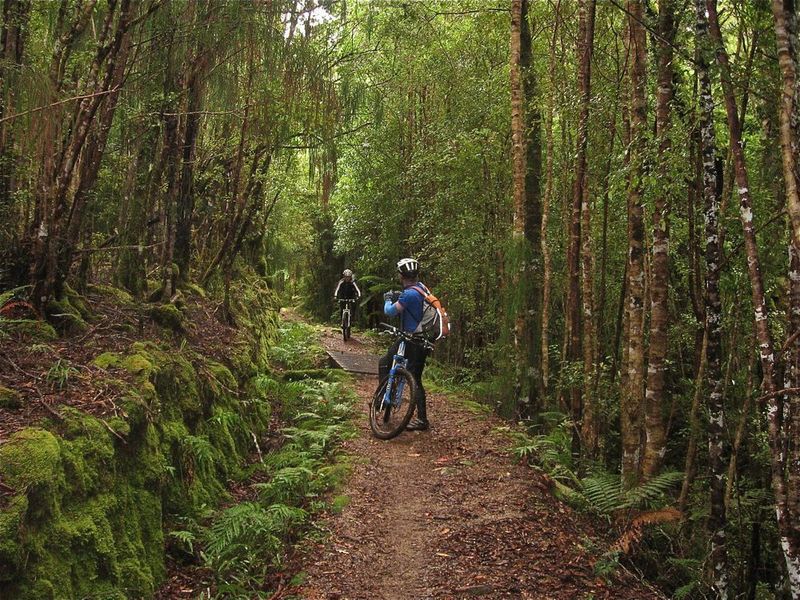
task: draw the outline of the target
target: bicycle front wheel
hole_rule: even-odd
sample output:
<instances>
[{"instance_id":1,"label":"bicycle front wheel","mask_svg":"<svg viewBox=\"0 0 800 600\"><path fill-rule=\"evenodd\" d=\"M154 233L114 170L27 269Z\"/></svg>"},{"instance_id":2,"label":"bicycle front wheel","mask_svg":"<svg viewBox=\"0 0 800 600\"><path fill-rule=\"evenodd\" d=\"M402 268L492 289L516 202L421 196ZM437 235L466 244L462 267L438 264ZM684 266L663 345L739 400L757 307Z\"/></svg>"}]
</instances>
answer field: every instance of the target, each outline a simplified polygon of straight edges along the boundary
<instances>
[{"instance_id":1,"label":"bicycle front wheel","mask_svg":"<svg viewBox=\"0 0 800 600\"><path fill-rule=\"evenodd\" d=\"M412 374L404 368L398 367L395 373L391 392L389 396L390 400L387 404L385 392L388 378L382 379L370 403L370 426L373 433L378 439L391 439L403 431L410 420L416 407L415 403L417 384Z\"/></svg>"}]
</instances>

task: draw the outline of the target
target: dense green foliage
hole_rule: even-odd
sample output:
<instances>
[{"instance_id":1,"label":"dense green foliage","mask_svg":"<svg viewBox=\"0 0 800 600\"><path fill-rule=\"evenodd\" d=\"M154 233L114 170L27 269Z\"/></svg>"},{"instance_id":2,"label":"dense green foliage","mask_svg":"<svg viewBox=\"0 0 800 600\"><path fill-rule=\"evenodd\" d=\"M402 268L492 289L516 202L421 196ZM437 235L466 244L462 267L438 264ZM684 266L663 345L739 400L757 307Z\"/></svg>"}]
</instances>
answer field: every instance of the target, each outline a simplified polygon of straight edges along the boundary
<instances>
[{"instance_id":1,"label":"dense green foliage","mask_svg":"<svg viewBox=\"0 0 800 600\"><path fill-rule=\"evenodd\" d=\"M91 331L91 310L80 298L85 289L110 291L179 338L185 331L185 297L195 293L222 298L216 316L257 336L238 340L230 359L233 373L254 394L307 399L339 392L306 380L322 374L305 331L289 327L283 344L268 350L269 317L245 310L268 290L326 320L334 314L332 290L344 266L354 269L365 296L357 313L363 325L381 319L382 293L396 286L393 265L401 255L420 259L424 277L448 307L456 333L437 349L439 382L470 387L477 399L529 428L519 448L569 490L621 507L641 485L675 479L685 469L683 491L658 489L664 504L681 502L683 526L657 525L627 557L669 593L692 598L708 593L708 524L725 508L731 595L786 594L786 572L773 512L777 479L789 480L789 497L798 495L798 470L779 461L782 448L798 457L797 396L785 397L786 410L761 410L765 354L779 360L775 381L791 387L799 354L790 319L797 304L789 272L786 183L781 164L781 76L771 1L718 0L722 32L717 50L728 50L742 141L752 207L741 212L718 62L710 70L720 212L720 248L722 436L703 371L706 279L700 97L694 3L598 1L593 30L590 89L582 89L578 38L586 24L587 0L535 2L344 0L250 2L197 0L4 2L0 95L0 308L21 303L27 312L3 320L4 331L29 336L32 344ZM243 416L223 401L210 409L205 399L228 373L212 362L197 375L189 357L141 344L124 356L99 356L96 365L135 373L143 387L130 414L144 419L143 403L166 399L160 443L172 444L173 464L204 482L186 490L191 505L209 503L222 496L221 482L235 470L219 447L241 450L248 442ZM248 563L239 550L255 544L278 554L289 524L305 520L303 493L315 492L328 440L340 435L312 416L288 410L293 453L280 467L291 491L284 497L268 491L204 527L177 529L172 537L183 545L209 544L208 560L231 590L259 577L264 566ZM542 177L528 182L528 214L545 212L547 226L514 239L515 190L509 55L510 8L525 6L530 35L525 78L525 145ZM575 230L576 167L582 97L588 99L586 215L570 262L570 232ZM650 453L654 472L624 473L626 442L647 451L654 412L666 443ZM767 317L753 319L754 255L739 221L752 215ZM656 124L665 46L672 49L668 132ZM665 365L659 404L645 417L648 359ZM669 236L665 289L659 287L655 224L662 217ZM262 359L267 355L287 367L286 381L264 384ZM61 388L75 378L72 364L55 361L45 380ZM707 454L707 433L722 443L728 478ZM668 334L665 356L646 357L659 326ZM724 507L709 498L708 480L727 482ZM660 290L666 293L667 322L657 322L652 304ZM16 390L0 386L0 407L18 405ZM766 320L776 343L767 349L757 327ZM777 441L768 418L780 412L784 426ZM127 556L124 550L109 563L117 578ZM631 305L643 314L639 329L630 329ZM642 229L631 226L641 190ZM633 256L641 257L642 276L629 275ZM632 49L632 36L640 29L647 48ZM787 2L792 29L797 27L797 3ZM670 11L675 26L663 32L661 16ZM262 525L250 531L236 525L247 517ZM626 479L618 489L609 483L620 470ZM540 311L534 309L546 287L550 295ZM626 431L625 418L632 405L635 424ZM644 291L634 299L631 277ZM526 244L541 235L542 249Z\"/></svg>"}]
</instances>

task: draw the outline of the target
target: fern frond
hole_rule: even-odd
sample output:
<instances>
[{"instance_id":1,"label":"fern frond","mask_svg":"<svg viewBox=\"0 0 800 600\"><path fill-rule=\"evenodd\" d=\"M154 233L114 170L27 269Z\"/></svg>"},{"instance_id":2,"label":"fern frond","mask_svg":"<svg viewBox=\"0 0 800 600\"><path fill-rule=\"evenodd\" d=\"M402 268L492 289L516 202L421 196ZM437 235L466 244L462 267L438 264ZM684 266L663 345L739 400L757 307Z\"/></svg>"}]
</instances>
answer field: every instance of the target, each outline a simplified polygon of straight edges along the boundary
<instances>
[{"instance_id":1,"label":"fern frond","mask_svg":"<svg viewBox=\"0 0 800 600\"><path fill-rule=\"evenodd\" d=\"M608 514L625 507L625 500L621 488L619 476L610 473L600 472L582 480L582 491L588 502L594 509L603 514Z\"/></svg>"},{"instance_id":2,"label":"fern frond","mask_svg":"<svg viewBox=\"0 0 800 600\"><path fill-rule=\"evenodd\" d=\"M633 519L610 549L609 552L616 552L624 554L628 554L634 545L638 543L641 539L647 526L669 522L679 521L683 514L675 508L670 507L661 510L649 511L640 514Z\"/></svg>"},{"instance_id":3,"label":"fern frond","mask_svg":"<svg viewBox=\"0 0 800 600\"><path fill-rule=\"evenodd\" d=\"M675 485L682 482L683 478L683 472L671 471L659 474L646 482L627 491L625 495L625 503L624 508L635 508L643 506L651 506L657 501L663 499L668 491Z\"/></svg>"}]
</instances>

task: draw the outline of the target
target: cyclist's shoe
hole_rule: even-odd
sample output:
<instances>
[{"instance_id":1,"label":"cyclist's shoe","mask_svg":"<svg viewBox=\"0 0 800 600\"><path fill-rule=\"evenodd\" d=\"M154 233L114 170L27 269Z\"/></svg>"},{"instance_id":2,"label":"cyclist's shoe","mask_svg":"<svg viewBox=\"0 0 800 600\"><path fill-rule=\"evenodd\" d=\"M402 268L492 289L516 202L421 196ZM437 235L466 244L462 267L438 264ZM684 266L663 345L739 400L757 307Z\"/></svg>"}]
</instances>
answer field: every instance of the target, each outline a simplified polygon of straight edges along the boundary
<instances>
[{"instance_id":1,"label":"cyclist's shoe","mask_svg":"<svg viewBox=\"0 0 800 600\"><path fill-rule=\"evenodd\" d=\"M406 430L413 431L427 431L429 428L429 424L427 420L423 421L419 419L415 418L410 421L406 427Z\"/></svg>"}]
</instances>

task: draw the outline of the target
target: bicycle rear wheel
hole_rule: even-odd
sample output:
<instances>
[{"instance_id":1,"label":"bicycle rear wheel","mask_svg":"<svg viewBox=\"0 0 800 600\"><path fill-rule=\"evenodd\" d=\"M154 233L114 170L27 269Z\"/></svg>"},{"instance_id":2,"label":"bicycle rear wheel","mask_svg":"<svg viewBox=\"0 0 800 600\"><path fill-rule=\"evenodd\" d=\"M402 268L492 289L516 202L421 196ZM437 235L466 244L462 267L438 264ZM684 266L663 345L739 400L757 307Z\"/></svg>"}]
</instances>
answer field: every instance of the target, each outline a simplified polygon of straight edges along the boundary
<instances>
[{"instance_id":1,"label":"bicycle rear wheel","mask_svg":"<svg viewBox=\"0 0 800 600\"><path fill-rule=\"evenodd\" d=\"M410 420L416 407L415 401L417 385L416 380L410 372L402 367L397 367L393 383L393 389L390 396L392 400L388 405L384 405L385 392L388 378L382 379L370 403L370 426L373 433L378 439L391 439L403 431Z\"/></svg>"}]
</instances>

